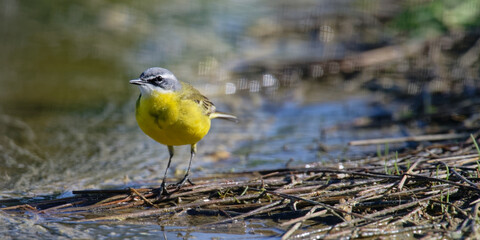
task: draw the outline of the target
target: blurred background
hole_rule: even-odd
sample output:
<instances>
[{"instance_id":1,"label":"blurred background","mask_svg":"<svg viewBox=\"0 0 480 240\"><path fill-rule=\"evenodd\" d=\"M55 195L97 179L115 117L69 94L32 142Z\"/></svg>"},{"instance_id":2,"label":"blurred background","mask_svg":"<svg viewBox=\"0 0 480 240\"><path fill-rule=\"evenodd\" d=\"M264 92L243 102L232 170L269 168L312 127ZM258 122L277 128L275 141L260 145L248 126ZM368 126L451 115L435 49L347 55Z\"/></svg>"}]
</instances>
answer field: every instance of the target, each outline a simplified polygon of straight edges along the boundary
<instances>
[{"instance_id":1,"label":"blurred background","mask_svg":"<svg viewBox=\"0 0 480 240\"><path fill-rule=\"evenodd\" d=\"M142 133L134 120L134 103L139 93L137 87L127 83L149 67L160 66L169 69L181 80L192 84L213 101L219 110L239 116L240 124L215 120L209 134L199 143L198 156L193 165L192 178L223 172L281 168L287 166L321 166L325 164L355 164L355 159L376 154L379 146L348 146L350 140L453 132L470 133L478 130L479 108L480 1L476 0L454 1L333 0L269 1L244 0L206 1L68 1L0 0L0 199L48 194L64 194L76 189L101 188L117 188L158 185L167 160L167 148L155 142ZM176 151L169 177L183 176L188 160L188 146ZM417 147L413 142L388 146L393 151Z\"/></svg>"}]
</instances>

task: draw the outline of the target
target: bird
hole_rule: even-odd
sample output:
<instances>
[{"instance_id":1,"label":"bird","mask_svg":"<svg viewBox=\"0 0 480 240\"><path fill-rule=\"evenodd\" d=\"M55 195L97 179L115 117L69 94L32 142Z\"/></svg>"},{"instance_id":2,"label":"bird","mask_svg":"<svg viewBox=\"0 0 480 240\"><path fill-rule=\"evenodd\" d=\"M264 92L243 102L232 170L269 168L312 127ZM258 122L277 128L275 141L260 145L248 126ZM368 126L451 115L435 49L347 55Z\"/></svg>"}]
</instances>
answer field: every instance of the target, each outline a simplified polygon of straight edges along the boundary
<instances>
[{"instance_id":1,"label":"bird","mask_svg":"<svg viewBox=\"0 0 480 240\"><path fill-rule=\"evenodd\" d=\"M138 79L129 80L130 84L138 85L140 90L140 94L136 102L135 113L137 123L141 130L152 139L162 144L167 146L169 154L167 166L165 170L160 188L156 189L157 196L162 196L162 194L169 194L166 188L166 179L167 173L174 155L174 146L186 145L190 145L190 158L187 170L182 180L177 183L177 189L181 188L186 182L193 184L189 177L190 167L197 151L197 144L209 131L211 124L211 120L216 118L229 120L234 122L238 122L237 117L231 114L217 111L215 105L190 84L178 80L173 73L164 68L156 67L151 67L142 72Z\"/></svg>"}]
</instances>

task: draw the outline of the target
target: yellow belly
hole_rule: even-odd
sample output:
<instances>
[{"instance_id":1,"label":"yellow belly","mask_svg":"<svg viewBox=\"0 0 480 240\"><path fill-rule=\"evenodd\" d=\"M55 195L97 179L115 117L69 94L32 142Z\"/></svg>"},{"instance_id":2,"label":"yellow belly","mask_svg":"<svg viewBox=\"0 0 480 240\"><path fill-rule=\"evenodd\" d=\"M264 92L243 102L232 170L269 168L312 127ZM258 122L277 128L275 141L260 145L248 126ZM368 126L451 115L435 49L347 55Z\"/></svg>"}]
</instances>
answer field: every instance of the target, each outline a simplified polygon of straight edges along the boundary
<instances>
[{"instance_id":1,"label":"yellow belly","mask_svg":"<svg viewBox=\"0 0 480 240\"><path fill-rule=\"evenodd\" d=\"M143 96L137 101L136 114L136 119L140 128L150 137L160 143L168 146L189 145L194 144L201 140L208 132L210 128L210 118L203 113L201 107L193 101L179 99L177 95L173 93L159 93L148 97Z\"/></svg>"}]
</instances>

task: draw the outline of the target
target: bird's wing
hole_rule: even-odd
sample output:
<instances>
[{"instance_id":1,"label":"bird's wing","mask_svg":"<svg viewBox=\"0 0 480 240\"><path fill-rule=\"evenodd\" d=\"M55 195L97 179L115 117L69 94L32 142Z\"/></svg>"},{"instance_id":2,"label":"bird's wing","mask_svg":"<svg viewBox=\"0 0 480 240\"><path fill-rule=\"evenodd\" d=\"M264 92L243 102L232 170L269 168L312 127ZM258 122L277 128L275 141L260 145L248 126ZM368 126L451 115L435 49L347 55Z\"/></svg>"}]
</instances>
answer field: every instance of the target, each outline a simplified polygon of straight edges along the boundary
<instances>
[{"instance_id":1,"label":"bird's wing","mask_svg":"<svg viewBox=\"0 0 480 240\"><path fill-rule=\"evenodd\" d=\"M188 84L183 84L184 89L184 93L182 98L185 99L193 101L202 107L203 110L205 115L210 117L209 118L211 119L216 118L223 119L231 121L238 123L238 120L236 116L226 113L216 111L216 107L214 105L208 98L203 95L196 89L192 86Z\"/></svg>"},{"instance_id":2,"label":"bird's wing","mask_svg":"<svg viewBox=\"0 0 480 240\"><path fill-rule=\"evenodd\" d=\"M202 107L203 110L205 115L209 116L216 111L216 107L214 105L211 101L192 86L188 84L183 84L183 87L188 89L184 89L184 94L182 98L184 99L193 101Z\"/></svg>"},{"instance_id":3,"label":"bird's wing","mask_svg":"<svg viewBox=\"0 0 480 240\"><path fill-rule=\"evenodd\" d=\"M194 101L202 107L206 115L209 116L213 113L215 113L216 109L216 108L212 102L206 97L200 94L201 96L201 98L198 98L194 100Z\"/></svg>"}]
</instances>

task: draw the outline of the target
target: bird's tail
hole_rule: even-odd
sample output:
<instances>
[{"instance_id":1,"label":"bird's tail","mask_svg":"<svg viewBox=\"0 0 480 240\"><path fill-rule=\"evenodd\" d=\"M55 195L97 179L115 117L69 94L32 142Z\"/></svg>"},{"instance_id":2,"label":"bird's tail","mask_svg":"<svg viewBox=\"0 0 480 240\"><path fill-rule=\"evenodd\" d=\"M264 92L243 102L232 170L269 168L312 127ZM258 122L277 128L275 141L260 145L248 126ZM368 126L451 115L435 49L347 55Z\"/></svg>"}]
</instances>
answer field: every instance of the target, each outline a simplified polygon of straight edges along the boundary
<instances>
[{"instance_id":1,"label":"bird's tail","mask_svg":"<svg viewBox=\"0 0 480 240\"><path fill-rule=\"evenodd\" d=\"M227 120L232 121L236 123L238 123L239 122L237 117L233 115L226 113L215 111L217 112L213 112L215 113L210 114L210 118L212 119L214 118L218 118Z\"/></svg>"}]
</instances>

